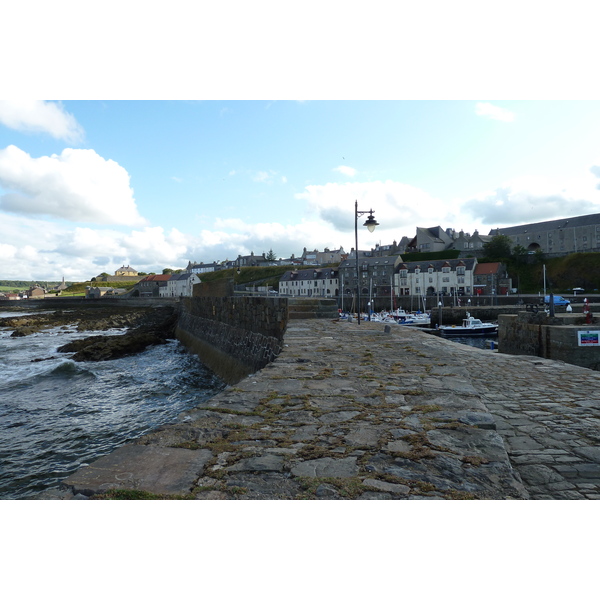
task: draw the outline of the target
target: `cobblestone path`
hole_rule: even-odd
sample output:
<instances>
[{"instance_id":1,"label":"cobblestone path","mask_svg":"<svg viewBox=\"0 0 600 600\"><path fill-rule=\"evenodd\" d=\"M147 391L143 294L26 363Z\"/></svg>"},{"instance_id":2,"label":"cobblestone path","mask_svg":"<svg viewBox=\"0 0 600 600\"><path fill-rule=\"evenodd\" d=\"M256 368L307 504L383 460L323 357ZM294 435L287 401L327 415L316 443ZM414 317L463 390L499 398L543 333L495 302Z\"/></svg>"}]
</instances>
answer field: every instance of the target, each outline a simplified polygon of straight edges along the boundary
<instances>
[{"instance_id":1,"label":"cobblestone path","mask_svg":"<svg viewBox=\"0 0 600 600\"><path fill-rule=\"evenodd\" d=\"M347 323L323 320L292 321L286 333L284 350L273 363L194 409L180 415L180 421L149 434L78 471L64 482L63 491L50 492L43 497L99 496L119 490L140 490L168 497L178 496L200 499L592 499L600 498L600 373L544 359L505 355L473 348L408 328L377 323Z\"/></svg>"},{"instance_id":2,"label":"cobblestone path","mask_svg":"<svg viewBox=\"0 0 600 600\"><path fill-rule=\"evenodd\" d=\"M513 467L518 471L531 499L600 499L600 373L564 363L536 358L493 354L493 360L486 354L485 359L478 357L472 359L472 365L485 374L477 385L482 394L482 400L495 418L498 432L502 436Z\"/></svg>"}]
</instances>

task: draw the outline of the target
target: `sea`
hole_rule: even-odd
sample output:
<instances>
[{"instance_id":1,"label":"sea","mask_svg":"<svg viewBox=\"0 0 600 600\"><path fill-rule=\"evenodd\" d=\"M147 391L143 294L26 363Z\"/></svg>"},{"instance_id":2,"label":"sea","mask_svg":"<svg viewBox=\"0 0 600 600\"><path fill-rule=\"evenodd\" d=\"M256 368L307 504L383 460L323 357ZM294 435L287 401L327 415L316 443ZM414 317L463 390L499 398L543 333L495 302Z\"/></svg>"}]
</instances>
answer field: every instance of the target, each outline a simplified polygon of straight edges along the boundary
<instances>
[{"instance_id":1,"label":"sea","mask_svg":"<svg viewBox=\"0 0 600 600\"><path fill-rule=\"evenodd\" d=\"M57 353L57 348L71 341L92 335L125 333L125 329L102 332L78 332L75 327L62 326L24 337L11 337L12 330L0 329L0 499L32 499L48 488L53 488L75 471L128 442L132 441L162 425L176 422L179 414L208 400L224 388L226 384L175 340L150 348L139 354L110 361L94 362L74 362L70 354ZM4 312L0 311L0 317L31 313Z\"/></svg>"},{"instance_id":2,"label":"sea","mask_svg":"<svg viewBox=\"0 0 600 600\"><path fill-rule=\"evenodd\" d=\"M493 349L498 350L498 335L494 336L449 336L444 339L482 349L493 350Z\"/></svg>"}]
</instances>

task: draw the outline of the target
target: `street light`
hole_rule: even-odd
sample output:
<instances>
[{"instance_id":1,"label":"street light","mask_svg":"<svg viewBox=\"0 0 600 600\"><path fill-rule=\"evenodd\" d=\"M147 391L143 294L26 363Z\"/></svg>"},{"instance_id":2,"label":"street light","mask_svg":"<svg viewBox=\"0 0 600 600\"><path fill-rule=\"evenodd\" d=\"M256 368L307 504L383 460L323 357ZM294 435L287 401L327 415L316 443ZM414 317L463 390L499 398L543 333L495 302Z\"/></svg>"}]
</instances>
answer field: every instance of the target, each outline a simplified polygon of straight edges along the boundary
<instances>
[{"instance_id":1,"label":"street light","mask_svg":"<svg viewBox=\"0 0 600 600\"><path fill-rule=\"evenodd\" d=\"M358 231L357 224L359 215L369 214L369 216L364 224L371 234L374 231L375 227L379 225L373 216L373 210L365 211L358 211L357 201L355 201L355 241L356 263L357 288L358 318L358 323L360 324L361 317L360 292L359 261L358 240Z\"/></svg>"}]
</instances>

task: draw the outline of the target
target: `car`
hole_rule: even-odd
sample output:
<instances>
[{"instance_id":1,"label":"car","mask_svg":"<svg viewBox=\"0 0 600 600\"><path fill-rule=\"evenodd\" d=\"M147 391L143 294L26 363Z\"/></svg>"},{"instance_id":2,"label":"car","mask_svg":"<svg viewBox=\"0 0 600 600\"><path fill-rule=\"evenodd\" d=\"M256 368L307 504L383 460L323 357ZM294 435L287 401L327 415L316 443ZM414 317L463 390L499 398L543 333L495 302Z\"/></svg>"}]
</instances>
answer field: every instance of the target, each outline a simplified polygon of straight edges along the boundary
<instances>
[{"instance_id":1,"label":"car","mask_svg":"<svg viewBox=\"0 0 600 600\"><path fill-rule=\"evenodd\" d=\"M559 295L554 295L553 297L553 301L555 306L566 306L570 304L570 301ZM550 295L546 295L544 298L544 304L549 304L550 302Z\"/></svg>"}]
</instances>

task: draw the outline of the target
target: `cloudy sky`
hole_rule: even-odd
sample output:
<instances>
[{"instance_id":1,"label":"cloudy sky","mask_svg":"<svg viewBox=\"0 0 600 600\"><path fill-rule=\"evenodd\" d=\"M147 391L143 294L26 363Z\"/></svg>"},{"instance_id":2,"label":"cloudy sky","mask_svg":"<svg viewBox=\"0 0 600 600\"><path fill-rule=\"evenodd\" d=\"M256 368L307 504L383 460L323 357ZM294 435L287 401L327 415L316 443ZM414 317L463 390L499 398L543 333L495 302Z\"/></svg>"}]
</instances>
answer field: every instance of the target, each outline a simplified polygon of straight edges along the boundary
<instances>
[{"instance_id":1,"label":"cloudy sky","mask_svg":"<svg viewBox=\"0 0 600 600\"><path fill-rule=\"evenodd\" d=\"M31 99L0 100L0 279L84 280L127 264L146 272L185 267L188 261L213 262L271 250L279 257L301 254L303 249L354 247L354 201L363 210L373 209L380 226L373 234L360 230L359 245L362 250L414 235L417 225L488 233L492 228L600 212L600 101L560 99L570 76L579 77L582 63L565 64L551 37L569 21L562 12L544 12L548 39L538 44L534 58L520 52L533 41L521 8L518 20L508 9L494 17L503 34L513 33L511 44L501 46L463 20L452 31L453 45L425 53L432 39L444 41L442 22L461 13L455 6L451 16L442 3L436 20L415 8L407 9L401 30L380 15L343 15L343 24L349 28L336 52L324 24L339 23L340 12L322 12L323 29L298 12L298 29L273 34L270 24L243 10L227 27L246 44L228 54L221 37L211 37L209 26L193 39L200 54L211 42L211 61L173 61L155 39L141 36L151 67L144 69L120 50L133 48L122 23L103 13L96 15L102 36L112 35L113 43L91 53L94 37L61 23L46 34L41 24L35 35L44 36L52 51L34 53L23 47L26 70L7 65L4 96ZM173 12L180 29L165 38L180 52L189 49L191 24ZM378 55L402 56L416 49L425 62L366 60L366 45ZM589 38L591 21L572 15L579 25L578 44ZM453 61L464 66L467 51L472 52L459 89L450 84L459 74ZM348 34L359 29L370 34L365 44L350 44ZM553 82L537 96L531 88L533 64L538 81ZM21 91L23 71L43 85ZM23 40L9 30L0 50ZM149 12L147 25L168 20L162 12ZM153 82L149 92L130 87L133 81ZM421 25L425 35L411 35L410 18ZM550 72L539 60L540 51L554 61ZM242 28L245 19L255 18L252 36ZM223 19L228 15L213 8L210 17ZM62 67L59 87L53 65ZM308 57L311 71L301 68ZM528 15L539 24L539 13ZM514 66L524 63L523 75ZM510 96L534 99L513 101ZM310 28L310 55L306 28ZM197 85L190 89L176 82Z\"/></svg>"}]
</instances>

